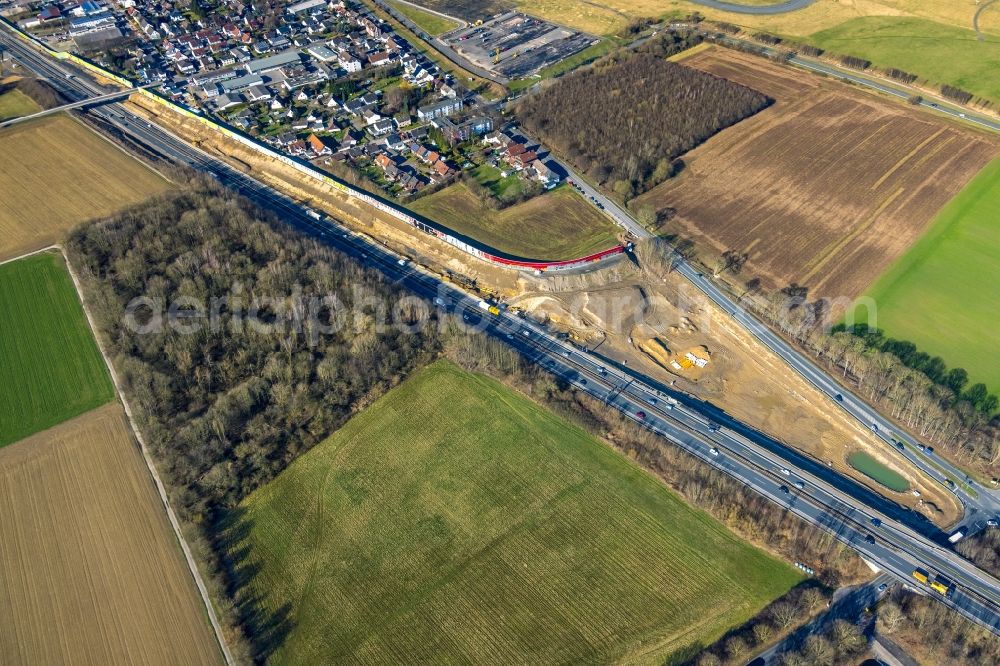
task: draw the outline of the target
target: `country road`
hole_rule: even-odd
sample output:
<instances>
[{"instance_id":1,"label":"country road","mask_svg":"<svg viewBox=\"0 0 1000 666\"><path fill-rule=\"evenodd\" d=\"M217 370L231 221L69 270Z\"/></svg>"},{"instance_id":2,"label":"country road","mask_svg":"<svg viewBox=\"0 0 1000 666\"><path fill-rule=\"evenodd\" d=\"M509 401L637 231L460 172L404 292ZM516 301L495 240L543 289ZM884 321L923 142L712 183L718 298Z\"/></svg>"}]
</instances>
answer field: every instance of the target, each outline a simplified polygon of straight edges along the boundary
<instances>
[{"instance_id":1,"label":"country road","mask_svg":"<svg viewBox=\"0 0 1000 666\"><path fill-rule=\"evenodd\" d=\"M817 0L790 0L773 4L763 5L752 5L738 4L713 0L691 0L693 3L720 10L736 13L758 15L765 15L785 13L802 9L814 3Z\"/></svg>"}]
</instances>

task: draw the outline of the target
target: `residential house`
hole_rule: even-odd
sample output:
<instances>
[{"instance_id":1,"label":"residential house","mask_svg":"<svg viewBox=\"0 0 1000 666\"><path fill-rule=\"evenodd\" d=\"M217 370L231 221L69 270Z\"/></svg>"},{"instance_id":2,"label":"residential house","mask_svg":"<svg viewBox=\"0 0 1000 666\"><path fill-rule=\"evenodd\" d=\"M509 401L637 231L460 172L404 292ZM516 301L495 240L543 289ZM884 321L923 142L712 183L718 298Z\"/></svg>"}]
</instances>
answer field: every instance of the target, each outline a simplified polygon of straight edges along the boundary
<instances>
[{"instance_id":1,"label":"residential house","mask_svg":"<svg viewBox=\"0 0 1000 666\"><path fill-rule=\"evenodd\" d=\"M330 155L333 151L315 134L310 134L307 139L307 141L314 154L318 156Z\"/></svg>"},{"instance_id":2,"label":"residential house","mask_svg":"<svg viewBox=\"0 0 1000 666\"><path fill-rule=\"evenodd\" d=\"M460 111L463 107L463 102L459 99L446 99L435 103L419 107L417 115L422 120L430 120L451 115Z\"/></svg>"},{"instance_id":3,"label":"residential house","mask_svg":"<svg viewBox=\"0 0 1000 666\"><path fill-rule=\"evenodd\" d=\"M383 136L391 132L395 129L395 122L391 119L382 119L370 124L367 129L373 136Z\"/></svg>"}]
</instances>

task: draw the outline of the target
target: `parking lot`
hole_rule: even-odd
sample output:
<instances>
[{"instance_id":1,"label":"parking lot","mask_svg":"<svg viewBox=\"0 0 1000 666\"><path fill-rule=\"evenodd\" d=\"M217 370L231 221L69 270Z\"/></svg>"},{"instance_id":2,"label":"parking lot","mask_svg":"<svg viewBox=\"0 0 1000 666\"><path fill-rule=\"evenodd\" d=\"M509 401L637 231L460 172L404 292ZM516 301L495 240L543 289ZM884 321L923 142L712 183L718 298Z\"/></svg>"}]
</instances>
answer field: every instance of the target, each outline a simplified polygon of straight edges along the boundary
<instances>
[{"instance_id":1,"label":"parking lot","mask_svg":"<svg viewBox=\"0 0 1000 666\"><path fill-rule=\"evenodd\" d=\"M506 12L478 26L471 26L449 34L447 41L453 49L477 65L512 79L526 77L545 67L558 62L586 48L597 41L596 37L515 12Z\"/></svg>"}]
</instances>

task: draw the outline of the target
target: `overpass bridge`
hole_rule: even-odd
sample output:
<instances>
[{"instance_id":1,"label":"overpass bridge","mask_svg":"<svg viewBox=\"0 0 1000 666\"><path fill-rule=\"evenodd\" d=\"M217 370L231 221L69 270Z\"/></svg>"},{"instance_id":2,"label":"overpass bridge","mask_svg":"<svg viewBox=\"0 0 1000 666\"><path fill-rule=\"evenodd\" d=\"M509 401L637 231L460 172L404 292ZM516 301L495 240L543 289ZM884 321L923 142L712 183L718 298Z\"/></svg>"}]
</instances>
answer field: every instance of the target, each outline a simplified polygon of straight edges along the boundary
<instances>
[{"instance_id":1,"label":"overpass bridge","mask_svg":"<svg viewBox=\"0 0 1000 666\"><path fill-rule=\"evenodd\" d=\"M0 129L14 124L77 108L94 106L114 101L132 94L141 89L158 87L161 83L151 83L145 85L87 98L49 109L43 110L33 114L13 118L0 122Z\"/></svg>"}]
</instances>

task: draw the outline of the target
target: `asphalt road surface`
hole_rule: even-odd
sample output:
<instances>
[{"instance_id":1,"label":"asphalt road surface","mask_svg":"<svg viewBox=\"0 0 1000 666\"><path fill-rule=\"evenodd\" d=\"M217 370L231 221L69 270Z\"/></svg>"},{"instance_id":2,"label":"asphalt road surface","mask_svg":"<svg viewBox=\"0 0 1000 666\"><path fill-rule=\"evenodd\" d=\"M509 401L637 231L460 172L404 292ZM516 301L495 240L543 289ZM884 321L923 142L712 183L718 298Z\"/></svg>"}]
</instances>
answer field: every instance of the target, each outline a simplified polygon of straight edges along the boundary
<instances>
[{"instance_id":1,"label":"asphalt road surface","mask_svg":"<svg viewBox=\"0 0 1000 666\"><path fill-rule=\"evenodd\" d=\"M329 221L314 221L298 203L129 112L119 102L91 108L87 113L169 160L207 172L223 183L277 214L283 221L325 242L363 264L378 269L391 280L455 316L475 329L504 341L566 383L622 411L625 415L800 517L824 529L884 571L912 584L923 593L933 596L1000 636L1000 583L892 513L883 512L884 505L873 507L850 492L852 482L817 464L812 466L785 450L776 450L752 434L756 432L731 419L721 422L652 383L592 353L569 344L535 323L505 311L496 317L478 308L479 298L410 265L375 242ZM65 65L3 33L10 54L73 100L106 92ZM946 598L915 582L910 574L918 567L946 577L955 584L953 593ZM875 528L872 518L882 522Z\"/></svg>"},{"instance_id":2,"label":"asphalt road surface","mask_svg":"<svg viewBox=\"0 0 1000 666\"><path fill-rule=\"evenodd\" d=\"M694 3L716 9L735 13L761 15L785 13L798 10L813 4L814 0L789 0L777 4L761 5L747 5L724 2L720 2L715 0L692 0Z\"/></svg>"}]
</instances>

